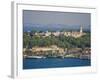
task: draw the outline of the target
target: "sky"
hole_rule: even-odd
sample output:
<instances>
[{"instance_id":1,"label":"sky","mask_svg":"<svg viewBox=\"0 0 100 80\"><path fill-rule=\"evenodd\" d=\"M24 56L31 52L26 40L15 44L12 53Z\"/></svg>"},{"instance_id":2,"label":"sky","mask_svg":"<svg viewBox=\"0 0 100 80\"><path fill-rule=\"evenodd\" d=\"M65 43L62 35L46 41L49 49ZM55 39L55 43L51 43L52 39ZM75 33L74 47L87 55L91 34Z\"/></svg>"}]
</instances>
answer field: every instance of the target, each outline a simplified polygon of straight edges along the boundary
<instances>
[{"instance_id":1,"label":"sky","mask_svg":"<svg viewBox=\"0 0 100 80\"><path fill-rule=\"evenodd\" d=\"M52 11L41 11L27 10L23 10L23 22L24 26L28 25L37 24L43 25L52 24L58 24L71 25L71 26L76 25L81 25L85 28L90 27L89 25L91 25L91 14L89 13L82 13L68 12L58 12L54 11L56 12Z\"/></svg>"}]
</instances>

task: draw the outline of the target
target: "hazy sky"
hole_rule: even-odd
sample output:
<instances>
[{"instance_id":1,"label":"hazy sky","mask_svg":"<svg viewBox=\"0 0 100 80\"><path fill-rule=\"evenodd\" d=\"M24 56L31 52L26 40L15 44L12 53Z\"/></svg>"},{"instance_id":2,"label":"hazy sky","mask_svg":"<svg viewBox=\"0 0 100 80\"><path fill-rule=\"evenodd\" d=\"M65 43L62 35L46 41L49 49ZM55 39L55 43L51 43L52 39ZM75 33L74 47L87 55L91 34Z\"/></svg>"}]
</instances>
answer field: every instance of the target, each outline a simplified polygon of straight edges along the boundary
<instances>
[{"instance_id":1,"label":"hazy sky","mask_svg":"<svg viewBox=\"0 0 100 80\"><path fill-rule=\"evenodd\" d=\"M78 13L64 12L58 12L44 11L38 11L28 10L24 10L23 13L23 21L24 25L27 24L58 24L73 25L80 25L87 26L91 24L91 15L88 13Z\"/></svg>"}]
</instances>

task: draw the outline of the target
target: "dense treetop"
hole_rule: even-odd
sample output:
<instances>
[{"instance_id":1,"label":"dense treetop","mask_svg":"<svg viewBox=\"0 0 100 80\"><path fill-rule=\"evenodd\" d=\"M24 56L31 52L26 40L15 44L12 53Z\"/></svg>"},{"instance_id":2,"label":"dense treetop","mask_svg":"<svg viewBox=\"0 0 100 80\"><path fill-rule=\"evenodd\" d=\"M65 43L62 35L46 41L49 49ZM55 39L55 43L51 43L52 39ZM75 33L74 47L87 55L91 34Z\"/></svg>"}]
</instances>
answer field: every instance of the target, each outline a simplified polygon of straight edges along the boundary
<instances>
[{"instance_id":1,"label":"dense treetop","mask_svg":"<svg viewBox=\"0 0 100 80\"><path fill-rule=\"evenodd\" d=\"M29 33L25 32L23 34L23 47L26 48L31 48L36 46L39 47L48 47L52 45L57 45L58 47L65 48L81 48L90 47L91 46L90 42L91 44L90 33L89 32L85 33L87 34L78 38L76 38L69 36L67 37L63 35L61 35L57 37L52 35L47 37L38 36L34 35L35 36L31 35L31 32L29 36Z\"/></svg>"}]
</instances>

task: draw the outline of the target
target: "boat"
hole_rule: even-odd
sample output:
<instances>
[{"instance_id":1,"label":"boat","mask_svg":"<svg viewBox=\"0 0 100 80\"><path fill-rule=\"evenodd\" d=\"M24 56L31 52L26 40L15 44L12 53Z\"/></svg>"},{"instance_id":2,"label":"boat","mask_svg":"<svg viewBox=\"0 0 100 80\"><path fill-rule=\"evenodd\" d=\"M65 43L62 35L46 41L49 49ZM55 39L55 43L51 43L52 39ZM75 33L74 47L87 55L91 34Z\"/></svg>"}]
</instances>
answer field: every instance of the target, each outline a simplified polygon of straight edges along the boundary
<instances>
[{"instance_id":1,"label":"boat","mask_svg":"<svg viewBox=\"0 0 100 80\"><path fill-rule=\"evenodd\" d=\"M41 56L27 56L24 58L29 58L36 59L45 58L47 57Z\"/></svg>"}]
</instances>

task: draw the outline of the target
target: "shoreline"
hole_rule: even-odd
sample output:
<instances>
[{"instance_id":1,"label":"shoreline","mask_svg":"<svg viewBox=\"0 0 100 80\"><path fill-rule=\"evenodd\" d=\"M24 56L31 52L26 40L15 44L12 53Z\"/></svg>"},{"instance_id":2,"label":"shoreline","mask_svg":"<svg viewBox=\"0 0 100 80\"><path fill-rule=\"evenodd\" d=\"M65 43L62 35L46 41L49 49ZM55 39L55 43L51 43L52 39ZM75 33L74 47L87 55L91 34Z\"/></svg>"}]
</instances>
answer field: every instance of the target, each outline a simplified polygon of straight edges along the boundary
<instances>
[{"instance_id":1,"label":"shoreline","mask_svg":"<svg viewBox=\"0 0 100 80\"><path fill-rule=\"evenodd\" d=\"M71 59L69 58L73 59L77 59L88 60L92 60L90 58L86 58L74 57L33 57L27 56L29 57L23 57L23 59Z\"/></svg>"}]
</instances>

